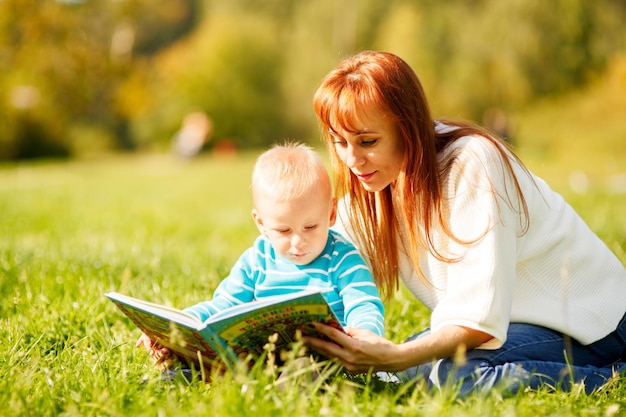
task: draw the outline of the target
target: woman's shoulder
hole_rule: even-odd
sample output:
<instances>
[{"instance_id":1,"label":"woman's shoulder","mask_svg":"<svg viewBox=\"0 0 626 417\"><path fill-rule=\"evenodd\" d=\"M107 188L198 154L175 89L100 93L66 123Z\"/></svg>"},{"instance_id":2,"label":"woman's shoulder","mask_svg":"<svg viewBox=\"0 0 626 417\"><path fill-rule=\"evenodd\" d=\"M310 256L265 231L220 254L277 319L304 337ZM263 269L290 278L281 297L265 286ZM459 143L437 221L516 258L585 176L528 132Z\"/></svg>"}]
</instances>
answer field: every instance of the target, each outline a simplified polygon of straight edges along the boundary
<instances>
[{"instance_id":1,"label":"woman's shoulder","mask_svg":"<svg viewBox=\"0 0 626 417\"><path fill-rule=\"evenodd\" d=\"M498 148L499 145L482 135L477 133L469 135L462 136L449 144L445 151L459 155L465 155L466 157L475 156L484 158L485 157L493 158L495 156L499 158L501 154Z\"/></svg>"},{"instance_id":2,"label":"woman's shoulder","mask_svg":"<svg viewBox=\"0 0 626 417\"><path fill-rule=\"evenodd\" d=\"M510 153L504 144L501 144L494 139L487 138L488 133L476 125L470 124L456 125L449 123L436 122L435 129L436 133L441 135L452 134L457 131L459 136L449 142L441 152L443 157L451 155L460 155L486 157L496 157L500 158L504 149L505 153Z\"/></svg>"},{"instance_id":3,"label":"woman's shoulder","mask_svg":"<svg viewBox=\"0 0 626 417\"><path fill-rule=\"evenodd\" d=\"M502 167L506 154L511 161L512 157L507 150L498 149L498 144L483 136L474 133L473 135L461 136L449 144L439 155L440 163L444 168L444 171L453 171L458 169L466 173L477 170L483 171L487 167Z\"/></svg>"},{"instance_id":4,"label":"woman's shoulder","mask_svg":"<svg viewBox=\"0 0 626 417\"><path fill-rule=\"evenodd\" d=\"M452 186L452 190L457 189L462 183L471 188L481 187L487 189L502 187L507 188L509 183L515 178L518 184L532 184L532 176L506 147L486 137L476 134L460 137L448 145L447 149L440 154L441 178L447 186Z\"/></svg>"}]
</instances>

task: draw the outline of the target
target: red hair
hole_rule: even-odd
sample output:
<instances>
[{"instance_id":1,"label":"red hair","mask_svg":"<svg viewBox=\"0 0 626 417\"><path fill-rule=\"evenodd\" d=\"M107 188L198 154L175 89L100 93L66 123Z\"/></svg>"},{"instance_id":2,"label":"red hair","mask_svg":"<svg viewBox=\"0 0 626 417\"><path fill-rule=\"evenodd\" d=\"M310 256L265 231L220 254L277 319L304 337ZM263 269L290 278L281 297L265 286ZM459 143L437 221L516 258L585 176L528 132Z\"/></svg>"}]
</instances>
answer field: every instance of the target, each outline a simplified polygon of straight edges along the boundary
<instances>
[{"instance_id":1,"label":"red hair","mask_svg":"<svg viewBox=\"0 0 626 417\"><path fill-rule=\"evenodd\" d=\"M407 63L393 53L365 51L344 60L323 79L314 96L314 108L326 143L328 147L335 175L337 197L349 196L348 219L352 233L351 237L360 248L372 269L375 280L384 295L390 296L398 287L398 273L399 251L397 236L402 224L403 231L402 248L420 277L427 281L419 266L418 248L426 248L438 259L448 262L456 261L435 251L431 231L436 221L449 237L458 241L453 235L443 212L441 177L450 165L439 166L437 154L457 138L471 134L480 134L495 144L511 173L512 169L508 156L509 151L503 142L486 130L468 122L445 122L459 128L450 133L437 134L424 90L416 74ZM338 157L334 148L331 131L343 130L354 132L359 119L379 111L394 122L404 153L403 165L394 186L394 193L400 199L394 202L391 186L373 194L366 191L347 167ZM526 214L527 210L518 184L515 180Z\"/></svg>"}]
</instances>

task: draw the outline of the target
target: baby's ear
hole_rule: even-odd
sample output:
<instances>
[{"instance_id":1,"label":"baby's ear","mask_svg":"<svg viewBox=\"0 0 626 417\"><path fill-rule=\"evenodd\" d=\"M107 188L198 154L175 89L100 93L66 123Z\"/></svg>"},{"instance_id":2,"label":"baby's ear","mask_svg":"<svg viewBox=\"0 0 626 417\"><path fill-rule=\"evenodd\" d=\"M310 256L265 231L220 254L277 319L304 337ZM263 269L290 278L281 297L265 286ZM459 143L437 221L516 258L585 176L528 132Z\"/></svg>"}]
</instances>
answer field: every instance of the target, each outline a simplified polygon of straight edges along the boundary
<instances>
[{"instance_id":1,"label":"baby's ear","mask_svg":"<svg viewBox=\"0 0 626 417\"><path fill-rule=\"evenodd\" d=\"M337 198L333 198L331 204L331 208L329 225L332 227L335 224L337 216Z\"/></svg>"},{"instance_id":2,"label":"baby's ear","mask_svg":"<svg viewBox=\"0 0 626 417\"><path fill-rule=\"evenodd\" d=\"M256 209L253 209L251 213L254 221L258 229L261 234L266 235L265 228L263 224L263 221Z\"/></svg>"}]
</instances>

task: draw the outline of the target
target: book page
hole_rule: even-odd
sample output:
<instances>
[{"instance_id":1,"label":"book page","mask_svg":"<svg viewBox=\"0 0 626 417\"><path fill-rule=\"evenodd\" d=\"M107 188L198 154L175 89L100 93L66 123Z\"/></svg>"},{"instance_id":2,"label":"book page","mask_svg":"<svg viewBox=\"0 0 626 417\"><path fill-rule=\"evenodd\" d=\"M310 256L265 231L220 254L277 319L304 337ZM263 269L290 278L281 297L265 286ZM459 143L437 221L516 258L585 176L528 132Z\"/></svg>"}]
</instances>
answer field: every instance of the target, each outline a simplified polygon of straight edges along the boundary
<instances>
[{"instance_id":1,"label":"book page","mask_svg":"<svg viewBox=\"0 0 626 417\"><path fill-rule=\"evenodd\" d=\"M311 336L322 337L311 324L317 322L328 324L342 331L342 328L339 321L321 293L317 292L308 292L270 299L247 304L248 309L241 309L237 306L238 314L220 315L219 320L214 320L206 324L219 336L238 354L251 353L255 355L263 354L263 348L268 341L269 336L277 333L278 339L275 344L278 350L286 347L297 340L298 333Z\"/></svg>"},{"instance_id":2,"label":"book page","mask_svg":"<svg viewBox=\"0 0 626 417\"><path fill-rule=\"evenodd\" d=\"M211 316L207 321L207 323L216 322L229 318L245 314L262 308L266 306L274 305L292 300L308 297L314 294L320 294L320 291L301 291L301 292L290 294L273 296L235 306L219 312Z\"/></svg>"},{"instance_id":3,"label":"book page","mask_svg":"<svg viewBox=\"0 0 626 417\"><path fill-rule=\"evenodd\" d=\"M150 302L127 296L126 295L114 292L110 292L105 294L110 299L134 308L149 312L160 317L165 318L183 325L196 329L200 329L204 327L203 323L196 317L181 310L171 307Z\"/></svg>"}]
</instances>

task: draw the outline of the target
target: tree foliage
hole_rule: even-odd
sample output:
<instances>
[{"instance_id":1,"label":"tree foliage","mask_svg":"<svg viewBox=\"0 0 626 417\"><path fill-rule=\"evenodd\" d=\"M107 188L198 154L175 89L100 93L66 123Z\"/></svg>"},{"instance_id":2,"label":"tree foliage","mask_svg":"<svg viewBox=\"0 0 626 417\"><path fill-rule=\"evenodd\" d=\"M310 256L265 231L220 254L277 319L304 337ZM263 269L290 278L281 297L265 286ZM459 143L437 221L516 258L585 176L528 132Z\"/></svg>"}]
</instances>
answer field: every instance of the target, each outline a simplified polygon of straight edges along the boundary
<instances>
[{"instance_id":1,"label":"tree foliage","mask_svg":"<svg viewBox=\"0 0 626 417\"><path fill-rule=\"evenodd\" d=\"M118 103L118 95L139 58L134 57L135 50L147 53L155 51L172 42L191 26L192 7L183 8L184 4L194 4L194 0L160 0L162 9L153 9L153 3L146 0L126 0L118 2L91 1L15 0L1 0L0 6L0 91L7 92L0 114L0 123L5 126L0 135L0 158L17 158L68 154L72 146L69 132L73 126L82 125L96 126L109 132L115 145L120 148L133 148L134 144L129 129L129 119ZM169 10L167 14L150 10ZM145 35L154 32L158 35Z\"/></svg>"},{"instance_id":2,"label":"tree foliage","mask_svg":"<svg viewBox=\"0 0 626 417\"><path fill-rule=\"evenodd\" d=\"M0 91L4 96L0 102L0 159L67 154L105 142L109 148L130 149L167 144L187 112L200 110L213 120L215 141L228 137L241 147L265 145L282 138L313 139L317 135L310 102L313 92L323 75L344 56L365 49L382 49L400 54L416 69L429 94L435 113L478 119L488 108L515 109L548 95L557 95L579 87L604 70L611 57L624 54L626 4L609 0L559 0L544 2L537 0L450 0L444 3L433 0L315 0L120 0L113 2L94 0L0 0Z\"/></svg>"}]
</instances>

